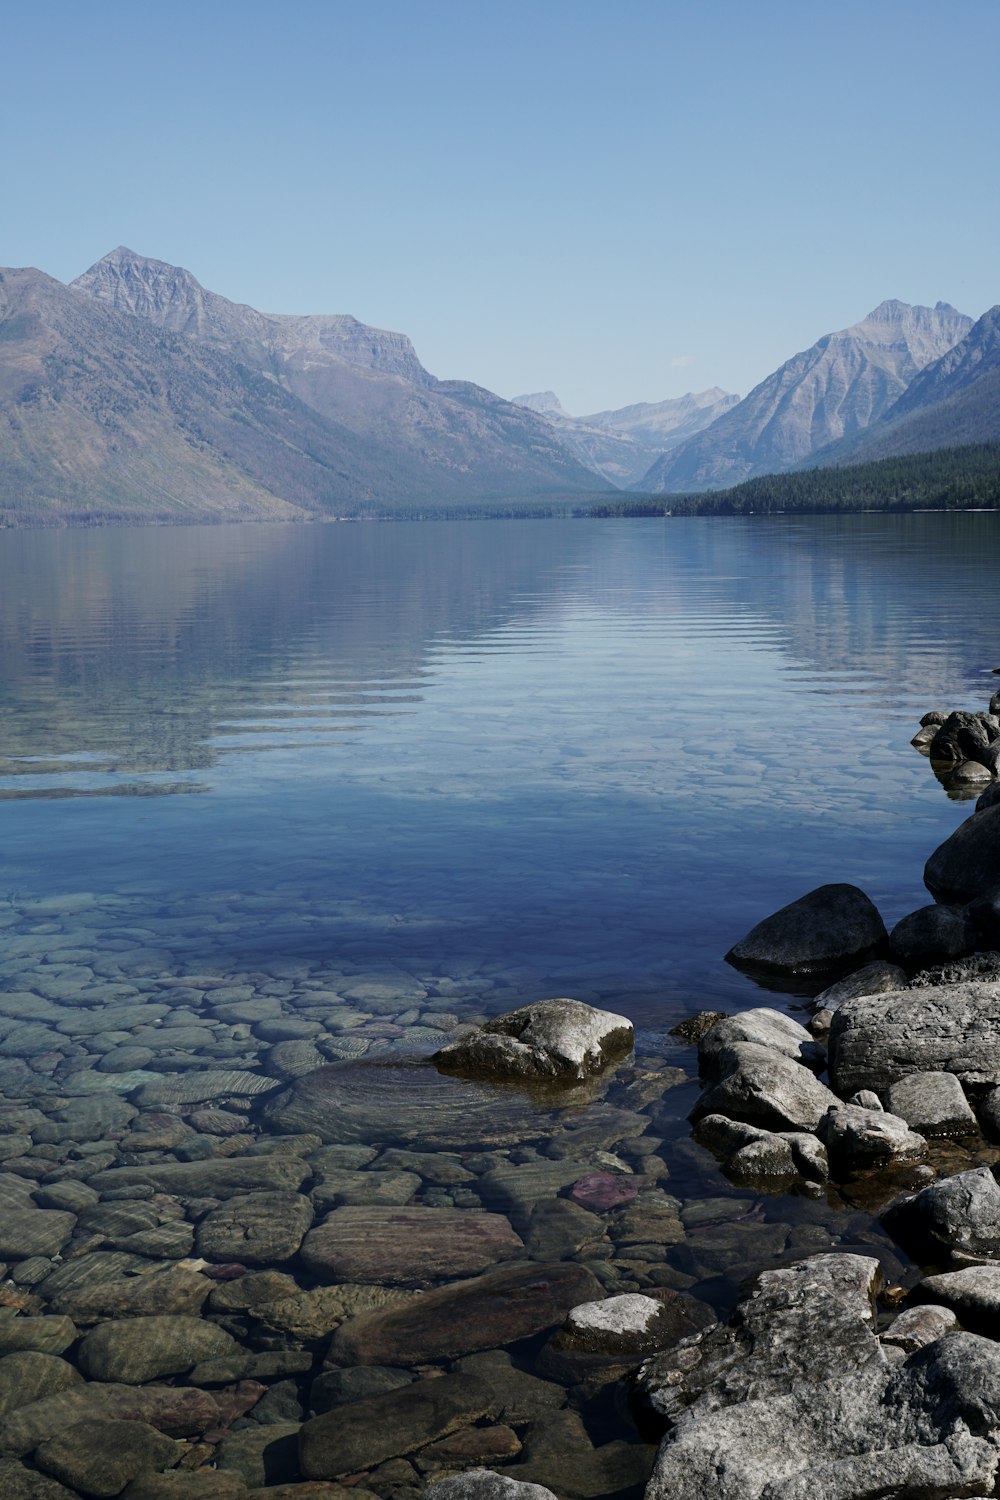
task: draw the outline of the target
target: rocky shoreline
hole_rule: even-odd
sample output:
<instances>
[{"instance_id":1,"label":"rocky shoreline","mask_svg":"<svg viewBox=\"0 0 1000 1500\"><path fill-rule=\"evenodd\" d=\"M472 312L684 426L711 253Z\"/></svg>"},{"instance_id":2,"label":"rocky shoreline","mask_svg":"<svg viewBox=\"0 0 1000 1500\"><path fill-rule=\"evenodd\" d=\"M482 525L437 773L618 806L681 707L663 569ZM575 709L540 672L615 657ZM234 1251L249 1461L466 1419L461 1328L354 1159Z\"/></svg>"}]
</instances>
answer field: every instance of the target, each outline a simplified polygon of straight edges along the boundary
<instances>
[{"instance_id":1,"label":"rocky shoreline","mask_svg":"<svg viewBox=\"0 0 1000 1500\"><path fill-rule=\"evenodd\" d=\"M123 1495L128 1500L349 1500L756 1500L937 1500L994 1494L1000 1453L1000 1026L1000 807L992 772L976 812L928 861L926 881L937 899L887 930L871 901L853 886L823 886L765 920L726 956L773 988L812 985L808 1025L771 1006L691 1018L671 1038L572 999L516 1006L489 974L373 973L361 964L275 964L251 974L209 961L180 975L128 897L7 901L0 927L0 1495L21 1500ZM1000 735L988 715L934 715L926 743L986 754ZM221 899L199 915L208 932L227 915Z\"/></svg>"}]
</instances>

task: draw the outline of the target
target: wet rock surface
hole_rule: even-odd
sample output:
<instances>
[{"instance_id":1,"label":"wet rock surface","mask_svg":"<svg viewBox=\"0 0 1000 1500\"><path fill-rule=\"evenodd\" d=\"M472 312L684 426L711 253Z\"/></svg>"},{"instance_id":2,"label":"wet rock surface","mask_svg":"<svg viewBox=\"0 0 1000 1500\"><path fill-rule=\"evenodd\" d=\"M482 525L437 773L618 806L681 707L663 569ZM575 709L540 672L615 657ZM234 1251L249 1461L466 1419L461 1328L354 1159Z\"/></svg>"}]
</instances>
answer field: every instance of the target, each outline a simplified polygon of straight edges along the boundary
<instances>
[{"instance_id":1,"label":"wet rock surface","mask_svg":"<svg viewBox=\"0 0 1000 1500\"><path fill-rule=\"evenodd\" d=\"M435 1061L441 1070L475 1078L500 1077L580 1081L630 1053L634 1037L632 1024L626 1017L594 1008L571 999L553 999L536 1003L495 1018L435 1054Z\"/></svg>"},{"instance_id":2,"label":"wet rock surface","mask_svg":"<svg viewBox=\"0 0 1000 1500\"><path fill-rule=\"evenodd\" d=\"M846 884L829 884L817 888L762 920L726 954L726 960L735 966L789 975L834 973L857 967L887 940L887 932L877 908L859 888Z\"/></svg>"}]
</instances>

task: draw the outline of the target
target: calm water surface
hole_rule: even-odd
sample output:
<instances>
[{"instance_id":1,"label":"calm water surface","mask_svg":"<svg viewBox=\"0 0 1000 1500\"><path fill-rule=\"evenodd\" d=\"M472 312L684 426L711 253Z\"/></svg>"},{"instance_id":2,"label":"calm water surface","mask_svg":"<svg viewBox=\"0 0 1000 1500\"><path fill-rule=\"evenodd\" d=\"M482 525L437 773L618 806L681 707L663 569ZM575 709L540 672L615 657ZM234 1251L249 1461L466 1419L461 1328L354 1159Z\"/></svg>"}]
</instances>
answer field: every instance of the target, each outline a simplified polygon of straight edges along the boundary
<instances>
[{"instance_id":1,"label":"calm water surface","mask_svg":"<svg viewBox=\"0 0 1000 1500\"><path fill-rule=\"evenodd\" d=\"M144 924L170 918L163 943L190 969L226 947L248 967L321 955L452 979L458 999L490 995L490 1007L556 992L600 999L655 1027L699 1006L751 1004L756 993L720 956L760 916L824 880L859 882L891 922L923 901L922 862L967 810L948 800L908 741L928 706L981 706L993 687L998 529L995 517L461 523L6 533L0 539L2 893L22 899L66 893L128 894ZM222 897L233 897L225 935L177 921ZM250 900L243 925L231 913Z\"/></svg>"},{"instance_id":2,"label":"calm water surface","mask_svg":"<svg viewBox=\"0 0 1000 1500\"><path fill-rule=\"evenodd\" d=\"M248 1157L251 1183L282 1152L316 1222L335 1204L403 1203L508 1214L532 1261L583 1260L605 1290L692 1293L699 1316L726 1311L746 1273L834 1246L879 1254L891 1278L916 1277L871 1216L894 1186L732 1185L690 1135L686 1117L697 1092L694 1052L667 1034L688 1013L774 1002L721 958L757 919L824 881L855 881L873 897L889 924L925 901L923 861L969 809L949 800L909 741L926 708L983 707L995 684L998 527L994 516L888 518L411 524L0 533L0 1219L81 1178L106 1195L149 1199L159 1235L141 1251L100 1205L55 1257L3 1245L2 1309L77 1311L69 1285L120 1274L111 1316L165 1255L227 1261L241 1251L204 1240L219 1161ZM467 1102L432 1075L434 1130L447 1114L453 1155L425 1151L403 1084L427 1086L427 1070L400 1068L399 1055L426 1057L466 1021L550 995L572 995L626 1012L638 1025L635 1066L543 1126L530 1100L503 1101L484 1151ZM356 1114L330 1146L250 1111L256 1089L340 1059L333 1086ZM469 1325L467 1350L505 1344L519 1365L565 1384L594 1444L625 1438L643 1476L652 1460L614 1386L597 1393L547 1365L540 1344ZM321 1403L325 1348L341 1314L287 1336L306 1357L280 1391L281 1419L302 1420ZM632 1206L601 1216L552 1202L594 1168L631 1184ZM409 1275L408 1246L389 1234L365 1250L401 1261L353 1276L377 1284ZM984 1157L947 1143L933 1148L939 1170L957 1171ZM246 1357L275 1346L250 1318L235 1321ZM317 1280L287 1246L281 1260L308 1297ZM385 1111L372 1105L372 1060L388 1079ZM119 1254L112 1271L88 1254L97 1242ZM387 1363L414 1363L403 1347Z\"/></svg>"}]
</instances>

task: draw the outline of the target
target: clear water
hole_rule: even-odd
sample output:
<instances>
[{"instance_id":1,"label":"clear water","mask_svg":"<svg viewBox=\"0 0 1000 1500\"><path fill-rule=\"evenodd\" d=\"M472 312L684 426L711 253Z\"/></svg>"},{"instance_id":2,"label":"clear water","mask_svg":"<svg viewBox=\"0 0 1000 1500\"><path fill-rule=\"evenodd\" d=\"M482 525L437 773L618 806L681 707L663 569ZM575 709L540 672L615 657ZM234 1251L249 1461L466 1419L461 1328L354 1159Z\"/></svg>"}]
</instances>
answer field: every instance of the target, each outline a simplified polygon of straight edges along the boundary
<instances>
[{"instance_id":1,"label":"clear water","mask_svg":"<svg viewBox=\"0 0 1000 1500\"><path fill-rule=\"evenodd\" d=\"M710 1154L690 1143L687 1114L697 1093L693 1052L667 1035L689 1013L775 1002L721 958L758 918L824 881L856 881L891 923L925 901L922 864L969 809L947 797L909 741L926 708L982 707L995 687L998 521L991 515L893 518L401 524L0 533L0 1114L39 1099L47 1128L19 1162L19 1125L3 1126L4 1171L48 1182L136 1159L121 1129L105 1138L98 1111L64 1167L53 1165L49 1120L94 1095L131 1094L149 1076L267 1066L267 1016L308 1017L326 1059L430 1052L461 1022L550 995L572 995L627 1013L637 1024L636 1068L609 1083L604 1102L648 1115L586 1147L588 1161L635 1177L646 1212L681 1215L682 1238L632 1247L612 1226L600 1274L607 1289L685 1292L725 1312L748 1270L837 1246L880 1254L892 1278L915 1277L872 1216L895 1187L887 1180L792 1194L729 1184ZM488 1193L488 1163L467 1152L462 1188L443 1191L424 1167L417 1203L506 1209ZM593 1442L638 1438L620 1400L580 1405ZM529 1143L501 1156L532 1170L580 1152L582 1136ZM998 1153L946 1143L933 1148L938 1169L952 1172ZM305 1416L325 1343L318 1339L299 1394ZM530 1370L542 1338L512 1348ZM0 1295L20 1306L16 1263Z\"/></svg>"},{"instance_id":2,"label":"clear water","mask_svg":"<svg viewBox=\"0 0 1000 1500\"><path fill-rule=\"evenodd\" d=\"M228 958L247 969L316 956L434 976L454 1001L504 1008L514 999L566 993L611 1004L654 1028L705 1005L732 1009L760 994L720 958L756 919L821 881L851 880L868 890L889 923L924 901L922 862L969 809L948 800L908 741L926 707L982 706L994 686L998 521L991 515L806 519L404 524L4 533L0 538L2 894L23 900L66 893L129 896L132 919L155 928L180 968ZM198 915L225 898L228 919L209 930Z\"/></svg>"}]
</instances>

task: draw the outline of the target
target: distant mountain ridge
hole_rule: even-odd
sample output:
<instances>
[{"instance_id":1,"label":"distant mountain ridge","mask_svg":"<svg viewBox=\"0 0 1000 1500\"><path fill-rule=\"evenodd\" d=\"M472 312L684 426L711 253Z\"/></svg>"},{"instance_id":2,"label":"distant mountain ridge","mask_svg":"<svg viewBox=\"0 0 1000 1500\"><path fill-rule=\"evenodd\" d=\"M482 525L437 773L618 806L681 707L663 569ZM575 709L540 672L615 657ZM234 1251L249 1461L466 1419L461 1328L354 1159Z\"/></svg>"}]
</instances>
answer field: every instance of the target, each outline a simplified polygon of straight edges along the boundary
<instances>
[{"instance_id":1,"label":"distant mountain ridge","mask_svg":"<svg viewBox=\"0 0 1000 1500\"><path fill-rule=\"evenodd\" d=\"M972 320L942 301L931 309L888 299L855 326L825 336L781 366L736 405L695 436L657 460L635 488L654 493L691 493L728 487L760 474L778 472L798 465L845 436L868 428L893 406L921 370L949 352L972 328Z\"/></svg>"},{"instance_id":2,"label":"distant mountain ridge","mask_svg":"<svg viewBox=\"0 0 1000 1500\"><path fill-rule=\"evenodd\" d=\"M820 465L863 462L962 445L989 442L1000 437L1000 306L995 306L980 318L961 341L946 354L921 370L893 406L871 428L817 453L814 461Z\"/></svg>"},{"instance_id":3,"label":"distant mountain ridge","mask_svg":"<svg viewBox=\"0 0 1000 1500\"><path fill-rule=\"evenodd\" d=\"M105 257L68 287L35 269L0 271L0 519L20 521L97 520L260 519L357 514L430 502L437 507L608 490L611 486L567 455L544 420L469 382L435 380L421 365L406 336L372 329L347 316L302 317L262 314L203 289L190 272L119 249Z\"/></svg>"},{"instance_id":4,"label":"distant mountain ridge","mask_svg":"<svg viewBox=\"0 0 1000 1500\"><path fill-rule=\"evenodd\" d=\"M739 397L716 388L654 403L641 403L576 418L567 413L554 392L546 391L514 397L515 403L535 412L551 423L567 451L587 466L622 488L637 482L663 453L709 425L720 415L738 403Z\"/></svg>"}]
</instances>

